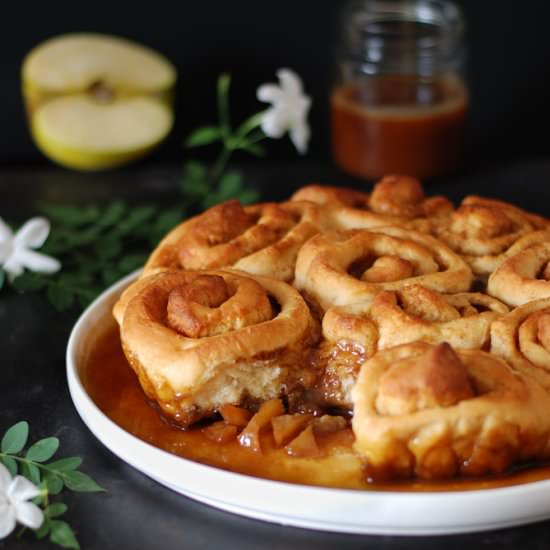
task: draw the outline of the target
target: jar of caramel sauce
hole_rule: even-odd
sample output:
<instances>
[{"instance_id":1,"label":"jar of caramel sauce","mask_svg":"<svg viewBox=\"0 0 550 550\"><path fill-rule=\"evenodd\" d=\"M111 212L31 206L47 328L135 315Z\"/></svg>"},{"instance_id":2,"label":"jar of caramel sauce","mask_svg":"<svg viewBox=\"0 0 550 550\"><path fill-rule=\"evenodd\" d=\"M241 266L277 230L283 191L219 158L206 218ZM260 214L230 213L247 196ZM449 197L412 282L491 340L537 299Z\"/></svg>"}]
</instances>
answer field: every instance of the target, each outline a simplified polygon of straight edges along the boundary
<instances>
[{"instance_id":1,"label":"jar of caramel sauce","mask_svg":"<svg viewBox=\"0 0 550 550\"><path fill-rule=\"evenodd\" d=\"M342 13L341 34L337 57L337 77L331 96L332 151L335 162L347 173L367 179L377 179L388 173L401 173L427 179L451 173L461 166L463 159L465 122L468 103L468 95L463 72L464 49L463 44L463 19L458 7L451 2L440 0L355 0L347 3Z\"/></svg>"}]
</instances>

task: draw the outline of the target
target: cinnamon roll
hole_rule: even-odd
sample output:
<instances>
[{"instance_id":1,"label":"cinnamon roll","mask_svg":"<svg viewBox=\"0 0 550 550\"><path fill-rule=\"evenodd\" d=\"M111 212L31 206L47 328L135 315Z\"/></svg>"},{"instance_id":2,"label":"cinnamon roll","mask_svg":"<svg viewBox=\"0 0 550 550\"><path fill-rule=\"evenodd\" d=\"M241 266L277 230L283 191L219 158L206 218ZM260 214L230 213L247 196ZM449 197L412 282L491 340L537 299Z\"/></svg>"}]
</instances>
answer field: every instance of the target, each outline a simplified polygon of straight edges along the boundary
<instances>
[{"instance_id":1,"label":"cinnamon roll","mask_svg":"<svg viewBox=\"0 0 550 550\"><path fill-rule=\"evenodd\" d=\"M324 370L320 379L319 388L325 401L342 408L351 408L351 392L361 365L378 351L406 343L423 341L435 344L447 342L456 348L469 349L488 349L490 340L490 327L492 322L508 312L508 308L497 300L481 293L442 294L419 285L411 285L395 291L380 291L372 301L331 307L322 318Z\"/></svg>"},{"instance_id":2,"label":"cinnamon roll","mask_svg":"<svg viewBox=\"0 0 550 550\"><path fill-rule=\"evenodd\" d=\"M159 404L165 414L184 427L209 414L223 405L260 402L303 389L314 382L313 374L305 367L305 355L317 337L317 330L307 305L297 291L284 282L268 278L227 271L194 272L166 271L139 280L125 291L115 309L115 315L119 323L123 348L129 363L136 372L145 393Z\"/></svg>"},{"instance_id":3,"label":"cinnamon roll","mask_svg":"<svg viewBox=\"0 0 550 550\"><path fill-rule=\"evenodd\" d=\"M496 299L481 293L442 294L417 284L406 286L399 290L379 292L371 303L356 304L334 307L328 310L323 319L322 325L324 338L333 341L351 340L364 348L369 357L379 350L420 340L436 344L446 341L456 348L469 349L480 349L488 347L490 339L490 327L492 322L508 312L508 308Z\"/></svg>"},{"instance_id":4,"label":"cinnamon roll","mask_svg":"<svg viewBox=\"0 0 550 550\"><path fill-rule=\"evenodd\" d=\"M364 363L352 392L354 411L352 426L356 439L355 448L364 457L366 476L373 479L417 477L424 478L446 478L459 475L476 476L502 472L512 465L534 459L547 459L550 455L549 437L550 431L550 396L537 382L514 371L504 360L478 350L455 350L445 342L436 346L423 342L416 342L381 351Z\"/></svg>"},{"instance_id":5,"label":"cinnamon roll","mask_svg":"<svg viewBox=\"0 0 550 550\"><path fill-rule=\"evenodd\" d=\"M329 222L334 229L370 228L389 225L410 227L423 232L431 232L434 224L452 212L453 208L452 203L444 197L438 196L426 198L421 183L415 178L397 175L389 175L376 183L371 194L360 192L350 189L316 185L307 186L297 191L290 200L309 200L325 206Z\"/></svg>"},{"instance_id":6,"label":"cinnamon roll","mask_svg":"<svg viewBox=\"0 0 550 550\"><path fill-rule=\"evenodd\" d=\"M325 310L334 305L345 305L372 300L380 290L395 290L411 284L419 284L440 292L449 293L469 290L472 280L471 270L465 262L445 245L431 236L397 227L386 227L370 230L330 231L316 236L309 240L300 251L296 265L294 285Z\"/></svg>"},{"instance_id":7,"label":"cinnamon roll","mask_svg":"<svg viewBox=\"0 0 550 550\"><path fill-rule=\"evenodd\" d=\"M144 274L152 273L159 268L195 270L231 267L258 275L268 276L287 281L292 280L297 253L304 242L320 231L323 225L320 209L316 204L307 202L267 203L242 207L238 201L232 200L213 207L201 214L177 226L162 240L145 265Z\"/></svg>"},{"instance_id":8,"label":"cinnamon roll","mask_svg":"<svg viewBox=\"0 0 550 550\"><path fill-rule=\"evenodd\" d=\"M542 298L550 297L550 232L537 232L546 238L547 242L539 242L527 247L503 261L497 269L490 275L487 286L487 292L512 306L518 306L530 301Z\"/></svg>"},{"instance_id":9,"label":"cinnamon roll","mask_svg":"<svg viewBox=\"0 0 550 550\"><path fill-rule=\"evenodd\" d=\"M491 352L506 359L512 366L526 375L534 377L550 392L550 298L532 301L516 308L493 324L491 328Z\"/></svg>"},{"instance_id":10,"label":"cinnamon roll","mask_svg":"<svg viewBox=\"0 0 550 550\"><path fill-rule=\"evenodd\" d=\"M465 198L460 207L450 217L446 222L439 225L436 230L436 235L467 261L476 275L486 276L495 270L514 250L512 246L523 237L533 242L540 238L545 239L543 231L532 234L543 225L543 218L527 212L504 202L473 196Z\"/></svg>"}]
</instances>

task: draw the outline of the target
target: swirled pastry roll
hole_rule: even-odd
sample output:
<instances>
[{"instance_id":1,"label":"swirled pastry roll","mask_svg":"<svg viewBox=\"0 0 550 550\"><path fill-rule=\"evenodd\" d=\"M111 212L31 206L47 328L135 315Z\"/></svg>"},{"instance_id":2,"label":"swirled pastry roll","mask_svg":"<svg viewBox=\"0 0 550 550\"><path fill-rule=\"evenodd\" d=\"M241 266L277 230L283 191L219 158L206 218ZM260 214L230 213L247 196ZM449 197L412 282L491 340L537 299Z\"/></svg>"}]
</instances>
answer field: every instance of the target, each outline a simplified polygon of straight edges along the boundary
<instances>
[{"instance_id":1,"label":"swirled pastry roll","mask_svg":"<svg viewBox=\"0 0 550 550\"><path fill-rule=\"evenodd\" d=\"M380 352L363 364L352 392L354 406L353 429L356 439L355 448L366 460L366 476L375 479L417 476L421 478L447 478L459 475L474 476L502 472L513 464L535 459L547 459L550 455L549 437L550 431L550 396L534 379L518 374L504 360L478 350L455 350L445 343L436 346L421 342L396 347Z\"/></svg>"},{"instance_id":2,"label":"swirled pastry roll","mask_svg":"<svg viewBox=\"0 0 550 550\"><path fill-rule=\"evenodd\" d=\"M509 312L507 306L495 299L482 293L470 293L442 294L419 285L410 285L394 291L382 291L377 294L371 303L363 303L333 307L326 312L322 322L323 334L326 339L336 342L350 340L362 346L369 357L379 350L420 340L435 344L443 342L447 342L456 348L469 349L481 349L488 346L490 339L490 327L492 322Z\"/></svg>"},{"instance_id":3,"label":"swirled pastry roll","mask_svg":"<svg viewBox=\"0 0 550 550\"><path fill-rule=\"evenodd\" d=\"M515 213L517 215L526 218L535 229L546 229L550 228L550 219L546 218L543 216L522 209L515 205L508 202L492 198L483 197L476 195L469 195L463 199L462 204L467 205L480 205Z\"/></svg>"},{"instance_id":4,"label":"swirled pastry roll","mask_svg":"<svg viewBox=\"0 0 550 550\"><path fill-rule=\"evenodd\" d=\"M324 371L320 379L319 388L327 402L342 408L351 408L351 391L362 363L380 350L411 342L422 341L434 344L447 342L456 348L469 349L489 348L491 323L508 312L508 308L496 299L481 293L442 294L418 285L411 285L395 291L380 291L373 301L333 307L328 310L322 319Z\"/></svg>"},{"instance_id":5,"label":"swirled pastry roll","mask_svg":"<svg viewBox=\"0 0 550 550\"><path fill-rule=\"evenodd\" d=\"M397 227L386 227L366 230L332 231L317 235L308 241L301 250L298 257L294 285L325 309L335 305L345 305L372 300L380 290L395 290L411 284L419 284L440 292L449 293L469 290L472 280L472 273L467 264L444 244L431 236Z\"/></svg>"},{"instance_id":6,"label":"swirled pastry roll","mask_svg":"<svg viewBox=\"0 0 550 550\"><path fill-rule=\"evenodd\" d=\"M144 274L150 273L159 268L195 270L231 267L254 274L268 276L288 281L293 278L297 253L303 243L320 230L323 225L320 209L317 204L305 202L267 203L242 207L238 201L232 200L213 207L201 214L177 226L162 240L145 265Z\"/></svg>"},{"instance_id":7,"label":"swirled pastry roll","mask_svg":"<svg viewBox=\"0 0 550 550\"><path fill-rule=\"evenodd\" d=\"M166 271L141 279L126 290L115 307L114 313L120 325L121 341L128 361L137 374L145 393L159 404L165 414L184 426L212 413L222 405L260 402L299 390L313 383L312 373L307 369L304 355L316 339L317 331L308 307L298 292L286 283L277 280L227 271L198 272Z\"/></svg>"},{"instance_id":8,"label":"swirled pastry roll","mask_svg":"<svg viewBox=\"0 0 550 550\"><path fill-rule=\"evenodd\" d=\"M466 198L458 209L452 214L448 220L437 227L436 235L464 258L477 275L486 276L492 272L508 257L515 252L513 246L522 238L531 243L546 239L543 232L536 232L543 224L544 218L524 211L505 202L472 196Z\"/></svg>"},{"instance_id":9,"label":"swirled pastry roll","mask_svg":"<svg viewBox=\"0 0 550 550\"><path fill-rule=\"evenodd\" d=\"M527 303L513 310L494 323L491 328L491 352L506 359L511 365L526 375L536 378L546 389L550 392L550 298L546 298Z\"/></svg>"},{"instance_id":10,"label":"swirled pastry roll","mask_svg":"<svg viewBox=\"0 0 550 550\"><path fill-rule=\"evenodd\" d=\"M546 236L547 241L533 244L504 260L496 270L490 275L487 286L487 292L512 306L517 306L533 300L550 297L550 232L539 232Z\"/></svg>"},{"instance_id":11,"label":"swirled pastry roll","mask_svg":"<svg viewBox=\"0 0 550 550\"><path fill-rule=\"evenodd\" d=\"M310 185L302 188L295 193L291 200L307 200L324 205L329 222L334 229L370 228L389 225L410 227L425 232L430 232L434 224L451 213L453 209L452 203L443 196L426 197L419 181L412 177L395 175L388 175L375 184L371 195L350 189L316 185Z\"/></svg>"}]
</instances>

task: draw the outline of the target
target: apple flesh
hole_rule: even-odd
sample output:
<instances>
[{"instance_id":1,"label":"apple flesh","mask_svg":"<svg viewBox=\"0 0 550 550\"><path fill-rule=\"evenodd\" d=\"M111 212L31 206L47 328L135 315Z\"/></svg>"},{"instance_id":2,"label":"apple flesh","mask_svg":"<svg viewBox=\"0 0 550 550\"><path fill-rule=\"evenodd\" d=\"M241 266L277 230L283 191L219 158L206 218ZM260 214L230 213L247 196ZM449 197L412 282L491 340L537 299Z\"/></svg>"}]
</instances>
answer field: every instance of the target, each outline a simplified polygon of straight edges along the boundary
<instances>
[{"instance_id":1,"label":"apple flesh","mask_svg":"<svg viewBox=\"0 0 550 550\"><path fill-rule=\"evenodd\" d=\"M51 159L65 166L85 170L105 169L127 163L148 153L166 137L173 124L173 112L171 102L176 76L175 68L164 58L152 50L121 38L94 34L71 34L51 39L41 44L26 56L22 69L23 89L32 135L38 147Z\"/></svg>"}]
</instances>

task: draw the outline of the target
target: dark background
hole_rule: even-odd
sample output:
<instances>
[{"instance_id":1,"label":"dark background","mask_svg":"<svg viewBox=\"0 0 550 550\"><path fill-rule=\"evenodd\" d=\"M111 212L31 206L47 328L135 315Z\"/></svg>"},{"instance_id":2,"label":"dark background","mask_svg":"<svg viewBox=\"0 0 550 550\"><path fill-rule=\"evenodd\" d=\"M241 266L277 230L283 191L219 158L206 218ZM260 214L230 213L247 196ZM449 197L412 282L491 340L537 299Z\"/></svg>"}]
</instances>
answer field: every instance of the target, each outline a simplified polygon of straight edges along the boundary
<instances>
[{"instance_id":1,"label":"dark background","mask_svg":"<svg viewBox=\"0 0 550 550\"><path fill-rule=\"evenodd\" d=\"M91 2L59 0L47 1L4 2L0 38L0 66L3 74L0 89L0 160L1 164L48 163L34 146L27 131L20 91L19 69L23 58L30 49L48 37L71 31L94 31L121 35L148 45L162 52L175 64L179 72L176 100L177 116L175 128L167 141L148 162L183 159L181 144L185 135L196 126L215 121L215 81L221 71L233 73L232 103L234 119L240 119L260 109L254 91L262 83L275 80L276 68L290 66L302 76L307 92L314 98L310 119L313 134L309 159L329 159L328 93L333 71L332 50L337 29L337 14L343 2L336 0L194 0L137 2L98 0ZM508 0L462 0L467 25L468 75L472 98L467 131L468 162L474 163L545 156L549 154L548 123L550 119L550 77L549 36L550 4L544 0L515 2ZM274 159L297 158L288 139L269 143L269 158Z\"/></svg>"}]
</instances>

